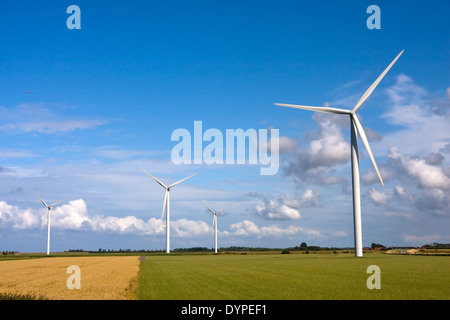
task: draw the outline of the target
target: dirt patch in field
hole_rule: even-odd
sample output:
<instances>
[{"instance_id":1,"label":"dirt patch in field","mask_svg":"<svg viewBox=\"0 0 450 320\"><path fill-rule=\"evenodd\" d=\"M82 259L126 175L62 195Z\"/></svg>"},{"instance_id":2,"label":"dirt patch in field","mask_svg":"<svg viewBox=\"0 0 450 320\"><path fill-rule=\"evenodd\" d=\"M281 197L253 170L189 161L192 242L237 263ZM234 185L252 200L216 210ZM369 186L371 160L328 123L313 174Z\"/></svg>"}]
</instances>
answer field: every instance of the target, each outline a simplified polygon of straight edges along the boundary
<instances>
[{"instance_id":1,"label":"dirt patch in field","mask_svg":"<svg viewBox=\"0 0 450 320\"><path fill-rule=\"evenodd\" d=\"M0 294L27 295L60 300L114 300L133 299L135 286L139 269L139 258L135 256L121 256L119 257L54 257L24 260L0 261ZM80 289L69 289L67 283L71 276L71 283L75 285L75 272L67 273L68 267L74 265L79 267L79 276Z\"/></svg>"}]
</instances>

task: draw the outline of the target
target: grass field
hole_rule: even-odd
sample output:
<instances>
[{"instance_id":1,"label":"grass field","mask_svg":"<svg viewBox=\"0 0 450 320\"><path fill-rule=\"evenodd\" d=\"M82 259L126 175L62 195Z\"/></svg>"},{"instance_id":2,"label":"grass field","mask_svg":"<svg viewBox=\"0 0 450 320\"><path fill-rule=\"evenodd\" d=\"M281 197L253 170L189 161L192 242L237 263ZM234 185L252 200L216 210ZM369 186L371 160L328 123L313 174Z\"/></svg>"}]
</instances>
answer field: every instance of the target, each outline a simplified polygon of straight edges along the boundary
<instances>
[{"instance_id":1,"label":"grass field","mask_svg":"<svg viewBox=\"0 0 450 320\"><path fill-rule=\"evenodd\" d=\"M319 299L377 299L402 300L407 299L446 300L450 299L450 257L428 256L392 255L376 253L371 253L362 258L356 258L351 254L306 254L217 255L175 255L147 256L145 261L141 261L136 297L138 299L187 300L231 299L246 300L262 299L275 300ZM365 273L369 265L378 265L381 271L381 289L367 289L366 282L371 274Z\"/></svg>"}]
</instances>

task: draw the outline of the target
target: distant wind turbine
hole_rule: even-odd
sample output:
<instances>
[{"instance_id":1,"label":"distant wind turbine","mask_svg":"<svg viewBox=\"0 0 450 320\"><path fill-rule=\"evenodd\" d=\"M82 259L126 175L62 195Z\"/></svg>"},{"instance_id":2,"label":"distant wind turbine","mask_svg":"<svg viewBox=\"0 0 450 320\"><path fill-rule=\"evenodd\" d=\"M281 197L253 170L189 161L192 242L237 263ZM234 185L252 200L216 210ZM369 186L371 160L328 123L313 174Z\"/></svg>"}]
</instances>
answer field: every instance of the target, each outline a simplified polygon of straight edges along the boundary
<instances>
[{"instance_id":1,"label":"distant wind turbine","mask_svg":"<svg viewBox=\"0 0 450 320\"><path fill-rule=\"evenodd\" d=\"M166 253L170 253L170 196L169 198L170 189L176 185L198 174L199 173L196 173L190 176L176 182L168 186L164 184L159 180L147 172L148 171L142 170L159 184L166 190L165 192L161 221L163 220L164 213L166 210Z\"/></svg>"},{"instance_id":2,"label":"distant wind turbine","mask_svg":"<svg viewBox=\"0 0 450 320\"><path fill-rule=\"evenodd\" d=\"M357 141L357 134L359 133L361 139L366 149L377 174L382 185L384 184L375 161L364 130L356 114L358 110L368 98L386 74L391 68L404 51L403 49L391 63L362 96L353 109L350 110L326 107L317 107L275 103L275 105L326 113L339 114L345 114L350 116L351 142L351 153L352 175L353 199L354 231L355 253L356 257L363 257L362 246L361 208L360 195L359 159Z\"/></svg>"},{"instance_id":3,"label":"distant wind turbine","mask_svg":"<svg viewBox=\"0 0 450 320\"><path fill-rule=\"evenodd\" d=\"M217 217L220 212L232 205L233 204L230 204L220 210L214 211L205 204L202 202L201 202L213 215L213 222L214 232L214 236L215 242L214 240L215 246L215 253L217 253Z\"/></svg>"},{"instance_id":4,"label":"distant wind turbine","mask_svg":"<svg viewBox=\"0 0 450 320\"><path fill-rule=\"evenodd\" d=\"M61 200L49 205L37 194L35 192L35 194L40 200L47 209L47 255L51 254L50 253L50 214L51 208L59 203L63 202L65 200Z\"/></svg>"}]
</instances>

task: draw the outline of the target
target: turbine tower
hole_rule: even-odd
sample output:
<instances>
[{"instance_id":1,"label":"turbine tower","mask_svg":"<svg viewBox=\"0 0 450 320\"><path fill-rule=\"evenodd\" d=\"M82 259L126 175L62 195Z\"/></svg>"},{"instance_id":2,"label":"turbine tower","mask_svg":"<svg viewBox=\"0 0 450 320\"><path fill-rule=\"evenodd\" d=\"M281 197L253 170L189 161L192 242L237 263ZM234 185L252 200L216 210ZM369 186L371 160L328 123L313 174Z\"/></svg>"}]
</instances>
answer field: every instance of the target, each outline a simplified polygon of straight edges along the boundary
<instances>
[{"instance_id":1,"label":"turbine tower","mask_svg":"<svg viewBox=\"0 0 450 320\"><path fill-rule=\"evenodd\" d=\"M190 176L176 182L168 186L164 184L159 180L147 172L148 171L142 170L153 179L165 189L165 193L162 213L161 220L162 221L164 214L165 210L166 212L166 253L170 253L170 189L176 185L198 174L199 173L196 173Z\"/></svg>"},{"instance_id":2,"label":"turbine tower","mask_svg":"<svg viewBox=\"0 0 450 320\"><path fill-rule=\"evenodd\" d=\"M391 68L404 51L403 49L397 56L362 96L352 110L324 107L317 107L298 105L274 103L276 105L326 113L349 115L350 119L351 139L351 153L352 175L353 201L354 234L355 252L356 257L363 257L362 246L361 208L360 195L359 159L358 151L357 138L358 133L365 147L382 185L384 184L374 158L365 133L363 128L356 114L358 110L368 98L386 74Z\"/></svg>"},{"instance_id":3,"label":"turbine tower","mask_svg":"<svg viewBox=\"0 0 450 320\"><path fill-rule=\"evenodd\" d=\"M213 214L213 219L214 235L215 253L217 253L217 218L218 214L226 208L232 205L230 204L220 210L214 211L203 203L204 202L200 202Z\"/></svg>"},{"instance_id":4,"label":"turbine tower","mask_svg":"<svg viewBox=\"0 0 450 320\"><path fill-rule=\"evenodd\" d=\"M43 204L47 209L47 252L46 252L48 256L50 253L50 212L52 207L59 203L64 201L65 200L61 200L49 205L47 205L45 201L36 193L34 194L40 199Z\"/></svg>"}]
</instances>

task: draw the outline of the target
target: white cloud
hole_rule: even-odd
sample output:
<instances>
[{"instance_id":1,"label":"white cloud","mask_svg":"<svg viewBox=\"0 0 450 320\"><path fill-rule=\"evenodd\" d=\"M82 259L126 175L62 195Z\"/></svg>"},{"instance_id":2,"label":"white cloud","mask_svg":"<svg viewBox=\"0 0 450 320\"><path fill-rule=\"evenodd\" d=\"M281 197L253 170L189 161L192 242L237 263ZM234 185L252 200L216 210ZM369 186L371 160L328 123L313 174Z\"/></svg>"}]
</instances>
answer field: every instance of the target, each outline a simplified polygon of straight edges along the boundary
<instances>
[{"instance_id":1,"label":"white cloud","mask_svg":"<svg viewBox=\"0 0 450 320\"><path fill-rule=\"evenodd\" d=\"M211 226L205 222L200 220L196 221L185 219L180 219L175 221L171 222L171 228L176 236L183 237L188 237L205 235L211 233Z\"/></svg>"},{"instance_id":2,"label":"white cloud","mask_svg":"<svg viewBox=\"0 0 450 320\"><path fill-rule=\"evenodd\" d=\"M63 230L80 230L121 234L131 233L145 235L156 235L165 233L165 226L160 219L151 218L146 221L133 216L120 217L95 215L91 216L88 213L86 203L81 199L70 201L66 204L54 207L51 211L51 224L52 228ZM17 230L31 229L45 226L47 222L45 208L37 210L31 209L21 209L16 206L10 205L4 201L0 201L0 228L5 228L10 227ZM171 221L172 235L176 237L194 237L209 234L212 229L205 221L194 221L185 219Z\"/></svg>"},{"instance_id":3,"label":"white cloud","mask_svg":"<svg viewBox=\"0 0 450 320\"><path fill-rule=\"evenodd\" d=\"M307 207L315 207L319 206L318 198L320 194L308 188L303 194L289 200L286 195L282 194L278 196L275 200L267 198L266 196L256 193L249 193L248 196L262 200L262 203L257 204L252 208L257 215L266 219L283 220L294 220L303 218L300 212L300 208Z\"/></svg>"},{"instance_id":4,"label":"white cloud","mask_svg":"<svg viewBox=\"0 0 450 320\"><path fill-rule=\"evenodd\" d=\"M426 90L415 84L412 79L408 76L403 74L399 74L397 78L396 84L387 89L387 92L391 101L395 104L403 104L407 103L411 101L415 101L422 100L427 93Z\"/></svg>"},{"instance_id":5,"label":"white cloud","mask_svg":"<svg viewBox=\"0 0 450 320\"><path fill-rule=\"evenodd\" d=\"M403 198L409 201L413 200L412 199L412 198L406 191L402 186L397 185L394 190L394 195L399 196L397 197Z\"/></svg>"},{"instance_id":6,"label":"white cloud","mask_svg":"<svg viewBox=\"0 0 450 320\"><path fill-rule=\"evenodd\" d=\"M415 177L418 181L420 185L426 188L433 188L450 189L450 179L445 175L440 167L434 166L427 164L424 159L416 159L401 157L401 160L404 167L409 175Z\"/></svg>"},{"instance_id":7,"label":"white cloud","mask_svg":"<svg viewBox=\"0 0 450 320\"><path fill-rule=\"evenodd\" d=\"M450 204L450 172L445 165L443 161L444 157L438 161L430 161L430 156L420 157L407 156L403 154L396 148L391 148L387 156L388 160L388 164L392 173L392 180L397 180L401 182L402 186L397 186L394 190L394 194L397 198L397 202L402 201L401 209L417 213L428 213L440 215L448 215ZM432 153L434 159L436 159L435 153Z\"/></svg>"},{"instance_id":8,"label":"white cloud","mask_svg":"<svg viewBox=\"0 0 450 320\"><path fill-rule=\"evenodd\" d=\"M432 99L427 91L414 83L413 79L405 75L401 75L397 77L397 82L386 91L390 101L394 105L382 116L389 123L401 127L399 130L385 135L382 142L380 142L378 147L386 150L394 146L398 147L401 146L403 151L409 154L421 154L430 153L445 146L450 138L450 132L448 129L448 124L450 120L450 106L448 102L437 101Z\"/></svg>"},{"instance_id":9,"label":"white cloud","mask_svg":"<svg viewBox=\"0 0 450 320\"><path fill-rule=\"evenodd\" d=\"M431 165L424 159L413 157L408 157L401 154L397 148L391 148L387 157L394 160L399 160L403 168L408 175L416 180L421 187L428 188L450 189L450 178L446 176L442 168L436 165Z\"/></svg>"},{"instance_id":10,"label":"white cloud","mask_svg":"<svg viewBox=\"0 0 450 320\"><path fill-rule=\"evenodd\" d=\"M365 185L376 184L380 184L380 181L378 176L374 169L370 168L362 175L361 176L361 180ZM388 182L392 177L393 174L391 170L385 167L386 166L379 165L379 171L384 183Z\"/></svg>"},{"instance_id":11,"label":"white cloud","mask_svg":"<svg viewBox=\"0 0 450 320\"><path fill-rule=\"evenodd\" d=\"M133 216L119 217L93 215L95 216L89 216L85 202L81 199L70 201L66 204L56 207L51 212L52 229L103 232L118 234L153 235L158 235L165 234L165 225L159 219L151 218L146 221ZM224 230L220 232L226 236L253 236L259 238L278 238L295 236L299 234L311 236L315 238L323 238L322 234L316 230L290 225L286 227L281 227L277 225L259 226L255 223L249 220L246 220L230 225L229 230ZM45 208L39 210L27 209L23 210L16 206L10 205L4 201L0 201L0 228L11 228L16 230L35 229L46 226L46 212ZM171 221L171 236L175 237L184 238L200 237L206 235L211 235L212 231L212 227L204 221L198 220L180 219Z\"/></svg>"},{"instance_id":12,"label":"white cloud","mask_svg":"<svg viewBox=\"0 0 450 320\"><path fill-rule=\"evenodd\" d=\"M322 130L319 138L310 141L310 147L308 151L311 158L311 162L316 164L316 166L326 166L349 161L350 145L344 138L341 128L329 118L325 119L323 118L319 124Z\"/></svg>"},{"instance_id":13,"label":"white cloud","mask_svg":"<svg viewBox=\"0 0 450 320\"><path fill-rule=\"evenodd\" d=\"M60 115L57 109L62 109L59 107L55 108L53 105L53 111L50 106L43 106L43 104L32 103L30 104L22 104L12 108L0 107L0 131L5 131L36 132L46 134L50 134L73 131L80 129L88 129L103 125L107 122L105 119L83 119L65 116ZM27 121L23 121L23 119L27 119Z\"/></svg>"},{"instance_id":14,"label":"white cloud","mask_svg":"<svg viewBox=\"0 0 450 320\"><path fill-rule=\"evenodd\" d=\"M230 227L231 233L235 235L246 236L257 236L258 238L265 237L276 237L276 238L288 236L292 236L300 233L310 235L317 237L323 237L318 231L310 229L306 229L296 226L291 225L287 227L283 228L276 225L264 226L260 227L253 222L248 220L246 220L233 224Z\"/></svg>"},{"instance_id":15,"label":"white cloud","mask_svg":"<svg viewBox=\"0 0 450 320\"><path fill-rule=\"evenodd\" d=\"M374 202L377 204L386 204L392 197L392 195L384 193L381 192L373 188L372 187L369 191L369 198Z\"/></svg>"},{"instance_id":16,"label":"white cloud","mask_svg":"<svg viewBox=\"0 0 450 320\"><path fill-rule=\"evenodd\" d=\"M53 119L55 120L50 120L30 122L20 122L13 124L8 124L0 126L0 130L11 131L15 130L27 132L35 132L49 134L72 131L79 129L88 129L102 125L106 123L105 121L101 120L93 120L89 119L79 120L71 119L73 120L69 120Z\"/></svg>"},{"instance_id":17,"label":"white cloud","mask_svg":"<svg viewBox=\"0 0 450 320\"><path fill-rule=\"evenodd\" d=\"M27 209L23 210L16 206L10 205L4 201L0 201L0 227L11 227L14 229L19 229L19 230L32 228L36 227L39 223L39 219L35 211L31 209Z\"/></svg>"},{"instance_id":18,"label":"white cloud","mask_svg":"<svg viewBox=\"0 0 450 320\"><path fill-rule=\"evenodd\" d=\"M421 235L403 234L402 239L407 242L416 244L417 245L431 244L431 243L440 241L442 238L442 236L438 234L425 235Z\"/></svg>"},{"instance_id":19,"label":"white cloud","mask_svg":"<svg viewBox=\"0 0 450 320\"><path fill-rule=\"evenodd\" d=\"M297 141L286 136L281 136L278 138L279 150L279 154L283 154L292 152L293 151L294 151L298 144L297 145ZM273 142L271 141L269 145L269 147L272 143L276 143L275 141ZM275 138L271 138L271 140L273 139Z\"/></svg>"},{"instance_id":20,"label":"white cloud","mask_svg":"<svg viewBox=\"0 0 450 320\"><path fill-rule=\"evenodd\" d=\"M312 117L320 127L319 131L307 132L306 137L309 143L308 147L298 147L292 160L286 164L282 165L283 170L286 175L291 176L298 182L308 182L320 185L329 185L341 183L346 179L335 175L335 167L339 165L343 165L348 163L350 159L350 145L345 139L341 127L350 125L347 117L342 117L338 115L315 113Z\"/></svg>"},{"instance_id":21,"label":"white cloud","mask_svg":"<svg viewBox=\"0 0 450 320\"><path fill-rule=\"evenodd\" d=\"M29 151L20 150L4 149L0 149L0 159L20 158L27 158L36 156L31 152Z\"/></svg>"}]
</instances>

